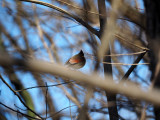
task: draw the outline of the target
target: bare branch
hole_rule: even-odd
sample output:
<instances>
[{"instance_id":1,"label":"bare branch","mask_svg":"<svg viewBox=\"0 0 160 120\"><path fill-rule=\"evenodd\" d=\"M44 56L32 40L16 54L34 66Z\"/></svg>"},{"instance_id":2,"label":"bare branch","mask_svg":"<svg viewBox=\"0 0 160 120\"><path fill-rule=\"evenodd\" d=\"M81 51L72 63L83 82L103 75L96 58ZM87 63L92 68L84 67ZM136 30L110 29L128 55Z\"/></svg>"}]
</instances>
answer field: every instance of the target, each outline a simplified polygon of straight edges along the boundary
<instances>
[{"instance_id":1,"label":"bare branch","mask_svg":"<svg viewBox=\"0 0 160 120\"><path fill-rule=\"evenodd\" d=\"M25 117L35 119L39 119L34 117L33 117L23 113L19 111L15 110L10 107L9 107L1 102L0 103L1 105L11 110L12 111L13 111L22 115Z\"/></svg>"},{"instance_id":2,"label":"bare branch","mask_svg":"<svg viewBox=\"0 0 160 120\"><path fill-rule=\"evenodd\" d=\"M85 27L94 34L98 36L99 36L99 32L92 27L87 23L81 19L74 15L60 8L48 3L40 1L34 0L19 0L22 1L29 2L43 5L49 7L58 11L65 14L66 15L74 19Z\"/></svg>"},{"instance_id":3,"label":"bare branch","mask_svg":"<svg viewBox=\"0 0 160 120\"><path fill-rule=\"evenodd\" d=\"M25 61L18 59L9 58L5 58L5 56L4 54L2 58L0 55L0 64L3 65L5 64L10 65L17 65L24 66L25 68L25 69L33 71L40 72L48 73L61 76L72 79L74 80L83 82L90 85L99 87L105 90L109 90L112 93L118 93L123 94L129 97L133 97L137 99L138 100L144 100L148 102L150 102L157 105L160 105L160 100L159 91L156 89L155 89L148 91L144 91L133 83L128 81L125 82L115 83L111 80L109 76L105 77L108 78L104 80L96 75L97 74L87 75L86 75L78 71L69 70L63 66L51 63L39 61L37 60L29 60L25 62ZM15 90L14 92L16 93Z\"/></svg>"},{"instance_id":4,"label":"bare branch","mask_svg":"<svg viewBox=\"0 0 160 120\"><path fill-rule=\"evenodd\" d=\"M24 106L38 117L42 119L43 120L43 118L34 111L27 106L21 98L15 91L16 90L12 89L12 87L5 81L1 75L0 76L0 77L3 83L7 85L10 90L15 94Z\"/></svg>"},{"instance_id":5,"label":"bare branch","mask_svg":"<svg viewBox=\"0 0 160 120\"><path fill-rule=\"evenodd\" d=\"M52 87L61 85L66 84L72 83L71 82L70 80L70 82L66 82L58 84L53 85L41 86L37 86L26 88L21 90L17 90L14 92L20 92L31 89L36 88L41 88L45 87L43 88L48 87Z\"/></svg>"}]
</instances>

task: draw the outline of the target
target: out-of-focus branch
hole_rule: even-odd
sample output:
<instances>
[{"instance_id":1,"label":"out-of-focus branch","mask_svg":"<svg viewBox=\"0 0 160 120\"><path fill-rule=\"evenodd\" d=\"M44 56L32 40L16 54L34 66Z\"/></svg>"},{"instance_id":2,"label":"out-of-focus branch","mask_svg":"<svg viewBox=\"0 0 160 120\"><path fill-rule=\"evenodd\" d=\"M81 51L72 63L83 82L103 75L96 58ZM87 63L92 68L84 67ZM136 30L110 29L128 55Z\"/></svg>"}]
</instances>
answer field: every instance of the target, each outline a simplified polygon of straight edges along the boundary
<instances>
[{"instance_id":1,"label":"out-of-focus branch","mask_svg":"<svg viewBox=\"0 0 160 120\"><path fill-rule=\"evenodd\" d=\"M80 108L81 108L81 105L79 101L67 91L68 90L63 87L65 86L59 86L64 92L67 97Z\"/></svg>"},{"instance_id":2,"label":"out-of-focus branch","mask_svg":"<svg viewBox=\"0 0 160 120\"><path fill-rule=\"evenodd\" d=\"M45 49L47 50L49 57L52 62L54 62L53 56L51 51L48 46L45 40L44 39L43 31L40 25L40 21L39 21L36 11L36 7L37 6L33 5L34 12L35 16L34 14L35 23L37 28L38 34L40 38L40 39L42 42Z\"/></svg>"},{"instance_id":3,"label":"out-of-focus branch","mask_svg":"<svg viewBox=\"0 0 160 120\"><path fill-rule=\"evenodd\" d=\"M47 107L48 101L47 97L48 91L48 87L47 86L48 86L46 82L46 91L45 97L46 105L46 117L44 118L47 118Z\"/></svg>"},{"instance_id":4,"label":"out-of-focus branch","mask_svg":"<svg viewBox=\"0 0 160 120\"><path fill-rule=\"evenodd\" d=\"M105 1L106 0L98 0L98 5L99 13L102 14L106 15L106 16L99 16L100 24L100 34L101 42L103 43L100 43L105 45L100 45L104 47L102 50L100 47L100 51L102 51L106 48L103 46L107 45L105 46L109 46L109 43L107 43L107 42L111 41L108 39L108 40L104 38L105 34L104 36L104 30L106 34L106 28L108 28L108 26L111 27L110 25L107 24L107 19L106 17L107 15ZM110 92L109 91L105 91L105 92L107 99L108 104L109 102L113 102L114 105L110 107L108 107L109 117L112 120L117 120L119 119L118 115L119 117L118 113L117 106L116 94L110 94ZM113 75L111 61L111 56L108 56L103 58L104 74L106 75L108 74L112 76ZM103 52L106 53L110 54L110 53L110 48L105 51ZM106 63L111 63L111 64L104 64ZM114 19L113 17L112 15L112 19ZM99 59L97 60L100 60L100 56ZM108 22L111 23L111 21ZM107 34L109 32L108 30ZM113 22L115 22L114 20ZM107 44L105 44L106 42ZM112 79L113 81L113 78Z\"/></svg>"},{"instance_id":5,"label":"out-of-focus branch","mask_svg":"<svg viewBox=\"0 0 160 120\"><path fill-rule=\"evenodd\" d=\"M38 4L46 6L56 10L62 13L63 13L68 16L74 19L85 27L94 34L98 36L99 36L99 32L92 27L87 23L75 15L72 14L56 6L45 2L34 0L19 0L22 1L29 2Z\"/></svg>"},{"instance_id":6,"label":"out-of-focus branch","mask_svg":"<svg viewBox=\"0 0 160 120\"><path fill-rule=\"evenodd\" d=\"M123 2L123 8L126 8L126 13L125 11L124 16L128 18L129 20L130 21L136 24L141 27L141 28L146 29L146 19L145 15L141 13L128 4L125 2ZM115 1L117 2L117 0L107 0L111 3Z\"/></svg>"},{"instance_id":7,"label":"out-of-focus branch","mask_svg":"<svg viewBox=\"0 0 160 120\"><path fill-rule=\"evenodd\" d=\"M134 44L131 42L130 41L130 40L125 38L121 33L121 35L119 34L115 34L115 37L118 38L118 39L123 41L131 45L143 50L150 50L148 48L138 45Z\"/></svg>"},{"instance_id":8,"label":"out-of-focus branch","mask_svg":"<svg viewBox=\"0 0 160 120\"><path fill-rule=\"evenodd\" d=\"M101 40L102 42L100 46L99 45L98 57L99 59L102 58L102 57L109 48L109 42L112 42L114 38L114 35L116 32L117 27L116 22L117 19L119 14L121 13L119 12L123 13L125 13L123 12L127 10L123 7L121 6L123 6L123 2L121 0L119 1L113 1L112 6L112 10L110 16L110 20L109 18L107 24L105 24L104 29L104 31L101 38L102 38Z\"/></svg>"},{"instance_id":9,"label":"out-of-focus branch","mask_svg":"<svg viewBox=\"0 0 160 120\"><path fill-rule=\"evenodd\" d=\"M46 88L47 86L47 88L52 86L50 85L48 85L46 86L43 80L42 75L38 74L40 73L32 72L32 74L34 78L37 82L37 83L40 87L38 88L41 89L42 92L41 97L47 96L46 95L46 89L42 89L44 86ZM48 108L48 114L54 113L58 111L57 110L55 106L55 101L54 103L52 96L51 98L51 93L48 93L47 99L47 103L46 101ZM57 116L56 120L60 120L60 117L62 116ZM30 89L37 88L35 87L31 87ZM53 118L52 118L53 120L55 119ZM22 90L24 90L23 88Z\"/></svg>"},{"instance_id":10,"label":"out-of-focus branch","mask_svg":"<svg viewBox=\"0 0 160 120\"><path fill-rule=\"evenodd\" d=\"M65 67L60 65L47 62L43 62L38 60L30 60L26 61L19 59L15 59L2 54L2 52L0 58L0 65L7 65L7 66L11 65L15 65L19 66L19 68L32 71L48 73L56 75L65 77L71 79L89 84L95 87L96 86L105 90L109 90L112 93L116 93L123 94L129 97L133 97L137 99L138 100L144 100L148 102L150 102L157 105L160 105L160 99L159 90L155 89L148 91L144 91L133 83L128 81L124 82L116 83L112 80L110 76L107 76L107 79L104 80L95 74L89 75L84 74L78 71L69 70L69 69Z\"/></svg>"},{"instance_id":11,"label":"out-of-focus branch","mask_svg":"<svg viewBox=\"0 0 160 120\"><path fill-rule=\"evenodd\" d=\"M98 4L99 16L100 26L100 37L102 35L105 25L106 23L107 25L107 15L105 3L105 0L98 0ZM105 16L101 16L100 14L103 14Z\"/></svg>"},{"instance_id":12,"label":"out-of-focus branch","mask_svg":"<svg viewBox=\"0 0 160 120\"><path fill-rule=\"evenodd\" d=\"M139 26L144 29L146 29L146 25L145 22L146 24L146 19L145 15L141 13L135 9L131 7L131 6L126 3L124 3L123 6L126 7L127 10L124 14L124 16L130 19L130 21L131 21Z\"/></svg>"},{"instance_id":13,"label":"out-of-focus branch","mask_svg":"<svg viewBox=\"0 0 160 120\"><path fill-rule=\"evenodd\" d=\"M22 33L24 41L26 47L26 51L29 52L30 46L29 48L29 44L28 40L29 42L28 38L27 33L24 27L23 20L19 15L22 13L26 13L25 12L23 8L23 4L18 1L17 2L18 6L17 4L17 15L14 19L17 24L19 28Z\"/></svg>"}]
</instances>

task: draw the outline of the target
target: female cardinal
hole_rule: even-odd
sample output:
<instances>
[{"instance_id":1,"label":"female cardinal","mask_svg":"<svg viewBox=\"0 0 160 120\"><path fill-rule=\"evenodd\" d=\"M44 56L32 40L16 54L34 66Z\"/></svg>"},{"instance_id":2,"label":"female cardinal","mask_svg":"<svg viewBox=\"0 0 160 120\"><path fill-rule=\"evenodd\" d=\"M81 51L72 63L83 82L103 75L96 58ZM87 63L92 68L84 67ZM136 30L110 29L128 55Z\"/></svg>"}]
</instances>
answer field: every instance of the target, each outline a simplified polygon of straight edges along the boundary
<instances>
[{"instance_id":1,"label":"female cardinal","mask_svg":"<svg viewBox=\"0 0 160 120\"><path fill-rule=\"evenodd\" d=\"M86 63L86 59L85 59L83 51L82 50L76 55L75 55L68 60L65 64L66 65L69 67L73 68L74 69L78 69L82 68L85 64Z\"/></svg>"}]
</instances>

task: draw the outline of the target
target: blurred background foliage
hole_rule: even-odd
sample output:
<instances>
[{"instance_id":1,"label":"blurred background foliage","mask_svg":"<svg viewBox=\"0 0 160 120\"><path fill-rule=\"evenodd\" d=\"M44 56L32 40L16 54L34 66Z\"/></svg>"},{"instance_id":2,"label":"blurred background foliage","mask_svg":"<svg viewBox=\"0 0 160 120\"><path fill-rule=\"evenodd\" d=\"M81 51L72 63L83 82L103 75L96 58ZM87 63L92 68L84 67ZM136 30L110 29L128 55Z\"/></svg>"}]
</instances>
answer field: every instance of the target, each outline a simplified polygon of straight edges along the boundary
<instances>
[{"instance_id":1,"label":"blurred background foliage","mask_svg":"<svg viewBox=\"0 0 160 120\"><path fill-rule=\"evenodd\" d=\"M56 6L75 16L80 22L67 14L45 6L33 3L16 0L0 0L0 50L14 57L26 60L31 58L50 62L64 64L72 55L77 54L80 50L84 51L86 60L87 60L86 64L80 71L86 74L91 74L96 70L102 77L104 76L103 63L112 66L114 80L118 83L140 54L146 50L148 44L146 39L145 28L146 30L145 19L145 14L143 1L139 0L124 0L123 6L127 10L123 13L118 13L115 23L117 28L114 40L110 42L111 64L107 62L98 61L97 55L101 41L101 36L100 31L102 28L100 21L105 18L109 20L112 13L112 0L104 0L106 8L106 14L100 13L100 7L97 0L42 0L45 2ZM90 89L88 86L81 83L65 83L69 81L62 78L49 74L27 71L18 69L16 66L9 66L7 67L2 65L0 68L0 73L3 77L3 78L15 91L30 87L39 86L44 86L21 91L16 93L20 96L27 106L41 116L45 117L49 120L77 120L75 119L83 120L87 119L98 120L107 120L107 119L117 113L109 114L108 107L116 105L111 102L107 102L106 93L99 88ZM26 108L12 91L0 80L0 120L15 119L24 120L38 118L35 114ZM150 119L154 118L153 111L153 107L149 105L147 107L144 101L137 101L133 98L129 98L123 95L117 94L116 101L118 112L118 119L140 119L145 111L145 119ZM144 89L148 88L150 84L150 73L148 68L149 59L147 53L143 58L140 63L145 63L142 65L138 65L132 72L128 79ZM86 118L81 118L80 116L84 111L86 115ZM85 99L89 93L90 100ZM50 87L44 87L48 85L57 85ZM34 118L29 118L28 116L32 116ZM47 116L46 113L46 105L47 107ZM87 103L87 107L83 105ZM15 111L11 110L12 107ZM83 112L79 109L82 108ZM88 26L92 28L91 30Z\"/></svg>"}]
</instances>

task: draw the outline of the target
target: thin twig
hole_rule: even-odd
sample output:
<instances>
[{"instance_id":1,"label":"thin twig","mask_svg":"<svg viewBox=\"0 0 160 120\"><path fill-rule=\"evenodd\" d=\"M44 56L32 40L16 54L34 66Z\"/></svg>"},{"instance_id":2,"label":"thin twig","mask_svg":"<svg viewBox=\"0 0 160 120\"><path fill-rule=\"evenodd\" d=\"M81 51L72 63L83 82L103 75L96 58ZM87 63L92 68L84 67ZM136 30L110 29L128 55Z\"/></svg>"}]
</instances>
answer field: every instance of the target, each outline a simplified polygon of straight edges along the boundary
<instances>
[{"instance_id":1,"label":"thin twig","mask_svg":"<svg viewBox=\"0 0 160 120\"><path fill-rule=\"evenodd\" d=\"M21 92L25 90L36 88L51 87L58 86L60 85L72 83L74 81L68 81L70 82L66 82L58 84L52 85L42 86L38 86L30 87L23 89L15 91L16 92Z\"/></svg>"},{"instance_id":2,"label":"thin twig","mask_svg":"<svg viewBox=\"0 0 160 120\"><path fill-rule=\"evenodd\" d=\"M116 54L104 55L105 57L109 56L114 57L123 56L127 56L138 55L145 52L146 51L142 51L140 52L129 53L121 54ZM94 55L88 53L84 53L89 56L95 57L98 58L96 57L98 56Z\"/></svg>"},{"instance_id":3,"label":"thin twig","mask_svg":"<svg viewBox=\"0 0 160 120\"><path fill-rule=\"evenodd\" d=\"M101 62L104 64L118 65L131 65L135 66L140 65L147 65L151 63L135 63L135 62L131 64L121 63L117 63L105 62ZM114 54L108 55L104 55L105 57L108 56L106 57L110 56L114 57L128 55L133 55L142 54L147 52L145 51L141 51L143 52L138 52L125 54ZM91 55L91 54L86 53L88 54L86 55ZM94 55L92 55L92 56L93 56ZM141 56L142 55L140 55L140 56ZM96 56L95 55L95 57L96 57Z\"/></svg>"},{"instance_id":4,"label":"thin twig","mask_svg":"<svg viewBox=\"0 0 160 120\"><path fill-rule=\"evenodd\" d=\"M147 65L151 63L135 63L131 64L121 63L113 63L107 62L103 62L101 63L105 64L118 65L130 65L134 66L141 65Z\"/></svg>"},{"instance_id":5,"label":"thin twig","mask_svg":"<svg viewBox=\"0 0 160 120\"><path fill-rule=\"evenodd\" d=\"M28 111L26 110L25 110L19 107L15 104L14 105L15 107L23 111Z\"/></svg>"},{"instance_id":6,"label":"thin twig","mask_svg":"<svg viewBox=\"0 0 160 120\"><path fill-rule=\"evenodd\" d=\"M148 48L144 47L134 44L133 43L126 40L125 38L118 34L115 34L115 37L120 38L118 39L126 42L134 46L143 50L150 50Z\"/></svg>"},{"instance_id":7,"label":"thin twig","mask_svg":"<svg viewBox=\"0 0 160 120\"><path fill-rule=\"evenodd\" d=\"M123 54L117 54L105 55L103 56L113 56L111 57L116 56L114 57L121 56L126 56L137 55L145 52L146 51L142 51L140 52L129 53Z\"/></svg>"},{"instance_id":8,"label":"thin twig","mask_svg":"<svg viewBox=\"0 0 160 120\"><path fill-rule=\"evenodd\" d=\"M0 76L0 77L3 83L7 85L8 87L18 98L25 107L37 116L43 120L43 118L38 114L27 106L23 100L21 98L9 84L5 81L1 75Z\"/></svg>"},{"instance_id":9,"label":"thin twig","mask_svg":"<svg viewBox=\"0 0 160 120\"><path fill-rule=\"evenodd\" d=\"M123 77L122 80L126 80L129 76L136 66L137 65L132 65ZM133 64L138 64L139 62L143 57L146 53L147 51L145 49L145 52L140 54L134 62Z\"/></svg>"},{"instance_id":10,"label":"thin twig","mask_svg":"<svg viewBox=\"0 0 160 120\"><path fill-rule=\"evenodd\" d=\"M47 117L47 103L48 99L47 101L47 95L48 91L47 82L46 83L46 93L45 97L46 103L46 119Z\"/></svg>"},{"instance_id":11,"label":"thin twig","mask_svg":"<svg viewBox=\"0 0 160 120\"><path fill-rule=\"evenodd\" d=\"M55 116L64 110L69 108L72 107L77 107L77 105L71 105L73 106L69 106L64 108L57 112L52 115L51 115L48 117L46 118L51 118L49 117Z\"/></svg>"},{"instance_id":12,"label":"thin twig","mask_svg":"<svg viewBox=\"0 0 160 120\"><path fill-rule=\"evenodd\" d=\"M23 113L19 111L15 110L14 109L9 107L1 102L0 103L1 105L9 109L14 112L18 113L28 118L35 119L39 119L34 117L33 117Z\"/></svg>"}]
</instances>

